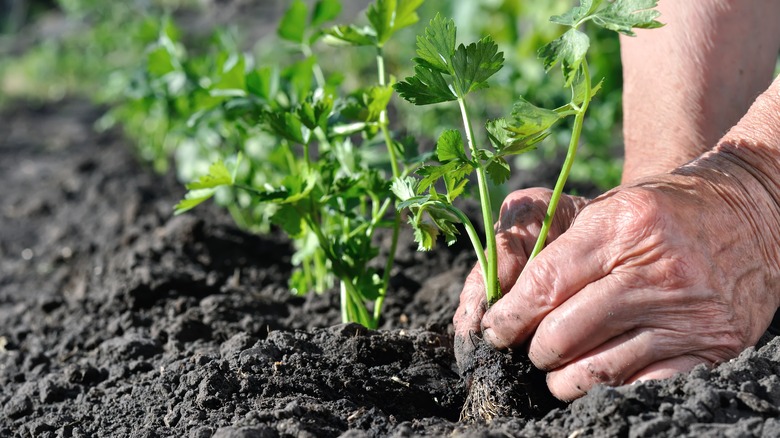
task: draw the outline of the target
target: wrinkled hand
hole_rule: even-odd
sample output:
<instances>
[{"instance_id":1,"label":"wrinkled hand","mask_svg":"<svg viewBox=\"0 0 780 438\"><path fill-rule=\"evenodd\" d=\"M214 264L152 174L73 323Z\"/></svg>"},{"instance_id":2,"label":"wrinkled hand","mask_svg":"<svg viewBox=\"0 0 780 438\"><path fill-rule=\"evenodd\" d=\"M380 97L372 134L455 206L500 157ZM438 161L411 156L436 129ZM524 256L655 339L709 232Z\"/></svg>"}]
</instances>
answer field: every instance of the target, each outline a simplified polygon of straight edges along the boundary
<instances>
[{"instance_id":1,"label":"wrinkled hand","mask_svg":"<svg viewBox=\"0 0 780 438\"><path fill-rule=\"evenodd\" d=\"M766 189L767 175L759 175L730 153L712 153L671 173L652 177L614 190L592 201L577 215L569 229L547 246L481 320L484 338L498 348L518 346L530 340L529 355L536 366L548 371L548 386L555 396L564 400L576 399L598 383L614 385L664 377L689 370L699 363L716 364L737 356L744 348L755 344L768 326L778 305L780 221L777 202ZM465 324L472 328L479 315L471 292L464 291L459 312L461 333ZM523 262L521 248L515 248L518 260L508 268L514 274ZM470 288L476 290L478 281L470 277Z\"/></svg>"},{"instance_id":2,"label":"wrinkled hand","mask_svg":"<svg viewBox=\"0 0 780 438\"><path fill-rule=\"evenodd\" d=\"M547 210L552 191L544 188L532 188L513 192L503 202L496 227L496 235L498 259L498 276L502 291L510 290L523 269L534 246ZM455 330L455 350L457 361L463 372L463 367L475 346L475 337L481 330L481 321L486 309L486 296L481 267L477 262L467 278L460 299L460 304L453 318ZM568 228L576 215L588 202L586 198L563 195L560 200L547 241L551 242Z\"/></svg>"}]
</instances>

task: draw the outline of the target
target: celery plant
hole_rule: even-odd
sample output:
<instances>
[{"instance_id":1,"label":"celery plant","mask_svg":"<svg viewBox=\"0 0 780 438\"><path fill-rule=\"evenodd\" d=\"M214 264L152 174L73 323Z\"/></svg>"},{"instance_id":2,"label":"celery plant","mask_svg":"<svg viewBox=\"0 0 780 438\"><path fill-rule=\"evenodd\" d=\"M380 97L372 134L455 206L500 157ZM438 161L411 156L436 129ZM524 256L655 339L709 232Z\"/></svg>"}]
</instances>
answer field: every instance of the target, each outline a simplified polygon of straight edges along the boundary
<instances>
[{"instance_id":1,"label":"celery plant","mask_svg":"<svg viewBox=\"0 0 780 438\"><path fill-rule=\"evenodd\" d=\"M489 36L475 43L456 46L456 28L453 21L436 16L422 35L418 36L415 75L397 84L396 89L403 98L417 106L451 101L459 103L466 139L465 145L459 131L446 131L440 136L436 146L438 163L422 167L416 172L421 178L396 179L392 189L402 201L400 206L411 210L410 224L415 228L415 237L422 251L432 248L438 234L442 232L451 243L458 232L455 224L462 223L472 243L483 271L488 305L502 297L497 276L497 257L492 212L486 178L500 184L509 177L509 166L505 157L527 152L549 135L554 124L567 117L575 116L566 158L556 184L537 240L529 260L536 256L544 247L557 205L574 161L586 112L601 83L593 84L586 57L590 42L588 36L578 28L587 22L628 35L634 35L632 28L654 28L662 25L654 19L660 14L652 9L657 4L657 0L582 0L580 4L564 14L552 17L551 22L569 27L563 35L540 49L539 54L547 71L560 63L565 86L571 90L570 103L558 108L547 109L536 106L521 98L515 103L511 117L488 121L485 126L492 148L481 148L476 145L466 95L487 85L486 81L502 67L503 56ZM473 225L452 203L463 193L470 173L475 173L484 224L485 250ZM442 193L434 184L440 181L444 189Z\"/></svg>"}]
</instances>

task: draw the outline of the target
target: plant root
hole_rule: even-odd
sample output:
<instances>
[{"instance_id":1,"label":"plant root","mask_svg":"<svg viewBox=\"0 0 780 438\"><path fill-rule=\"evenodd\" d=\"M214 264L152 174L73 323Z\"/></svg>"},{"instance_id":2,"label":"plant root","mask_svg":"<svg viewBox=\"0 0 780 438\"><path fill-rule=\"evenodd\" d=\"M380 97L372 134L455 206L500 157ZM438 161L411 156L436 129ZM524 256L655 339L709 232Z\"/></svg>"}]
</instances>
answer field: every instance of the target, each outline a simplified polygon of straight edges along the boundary
<instances>
[{"instance_id":1,"label":"plant root","mask_svg":"<svg viewBox=\"0 0 780 438\"><path fill-rule=\"evenodd\" d=\"M528 420L541 417L554 408L564 405L552 396L546 386L545 376L543 372L535 368L526 355L498 351L480 340L473 352L472 360L465 368L463 374L467 381L468 394L460 415L460 421L468 423L479 422L489 422L500 417L513 417Z\"/></svg>"}]
</instances>

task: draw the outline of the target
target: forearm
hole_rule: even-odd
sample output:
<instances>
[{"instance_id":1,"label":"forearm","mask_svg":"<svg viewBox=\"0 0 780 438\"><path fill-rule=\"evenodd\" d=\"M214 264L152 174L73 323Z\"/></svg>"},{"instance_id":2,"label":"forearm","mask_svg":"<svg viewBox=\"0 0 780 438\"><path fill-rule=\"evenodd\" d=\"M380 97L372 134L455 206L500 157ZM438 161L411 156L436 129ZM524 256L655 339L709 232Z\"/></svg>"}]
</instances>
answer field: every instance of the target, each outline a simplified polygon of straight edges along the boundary
<instances>
[{"instance_id":1,"label":"forearm","mask_svg":"<svg viewBox=\"0 0 780 438\"><path fill-rule=\"evenodd\" d=\"M661 0L659 6L666 27L649 31L638 31L636 38L622 36L621 43L624 77L624 115L625 159L623 182L629 182L641 177L671 170L695 158L712 147L743 116L755 99L769 85L780 47L780 28L775 24L780 12L780 0Z\"/></svg>"}]
</instances>

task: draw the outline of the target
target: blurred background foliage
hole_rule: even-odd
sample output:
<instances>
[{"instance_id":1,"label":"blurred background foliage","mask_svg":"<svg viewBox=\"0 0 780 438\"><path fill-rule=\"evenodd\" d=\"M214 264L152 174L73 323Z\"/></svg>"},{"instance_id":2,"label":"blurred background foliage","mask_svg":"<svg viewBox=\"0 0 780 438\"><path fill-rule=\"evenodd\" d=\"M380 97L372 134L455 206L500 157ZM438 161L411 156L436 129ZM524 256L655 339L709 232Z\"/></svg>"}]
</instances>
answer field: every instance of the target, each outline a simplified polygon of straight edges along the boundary
<instances>
[{"instance_id":1,"label":"blurred background foliage","mask_svg":"<svg viewBox=\"0 0 780 438\"><path fill-rule=\"evenodd\" d=\"M191 123L191 80L219 80L228 59L221 53L243 52L245 67L270 65L289 74L303 58L299 47L279 40L274 27L289 4L289 0L138 0L116 1L90 0L0 0L0 102L16 99L47 101L83 95L107 107L107 115L98 123L100 130L119 124L138 142L140 155L160 170L165 170L172 153L190 164L178 172L183 180L191 180L220 155L215 150L233 142L262 141L260 132L253 133L251 124L224 123L229 117L201 114L213 118L212 123ZM560 84L557 69L546 75L535 51L560 34L561 29L547 21L550 16L567 10L575 1L533 2L514 0L473 0L466 2L427 0L420 11L421 22L401 34L385 51L388 72L398 78L410 75L416 35L437 12L454 18L459 30L459 41L470 41L490 33L505 53L507 63L480 100L472 103L473 112L485 119L508 115L514 100L520 95L540 106L553 108L569 101ZM605 78L604 86L587 117L579 158L573 169L569 190L592 194L618 184L620 177L621 72L617 37L592 32L591 68L594 79ZM567 129L559 129L536 152L518 157L509 190L531 185L550 185L561 163L569 135ZM374 53L370 50L332 47L319 43L315 46L321 68L337 79L331 85L352 89L366 76L375 77ZM396 100L393 107L396 129L417 137L423 146L434 141L423 136L459 126L459 116L451 107L415 107ZM344 1L344 10L335 23L365 20L361 13L368 1ZM167 54L163 62L186 64L181 75L153 75L160 68L162 46Z\"/></svg>"}]
</instances>

